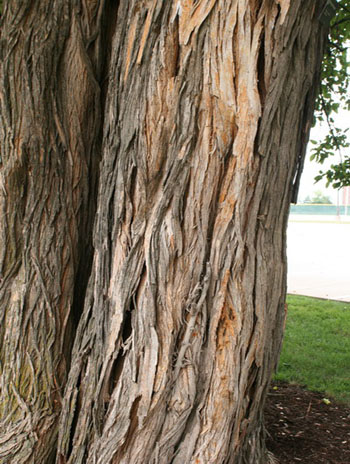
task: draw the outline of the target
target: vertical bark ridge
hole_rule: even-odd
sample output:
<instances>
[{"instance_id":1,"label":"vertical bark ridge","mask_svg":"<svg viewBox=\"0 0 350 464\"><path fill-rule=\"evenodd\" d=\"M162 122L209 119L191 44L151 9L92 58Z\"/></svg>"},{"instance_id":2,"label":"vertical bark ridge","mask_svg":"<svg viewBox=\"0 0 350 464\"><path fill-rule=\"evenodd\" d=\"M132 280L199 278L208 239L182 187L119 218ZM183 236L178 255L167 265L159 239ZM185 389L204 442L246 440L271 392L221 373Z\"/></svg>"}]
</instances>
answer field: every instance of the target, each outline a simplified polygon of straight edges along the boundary
<instances>
[{"instance_id":1,"label":"vertical bark ridge","mask_svg":"<svg viewBox=\"0 0 350 464\"><path fill-rule=\"evenodd\" d=\"M277 362L285 313L285 232L292 184L299 155L304 150L297 129L307 122L302 116L318 71L324 38L312 13L316 2L231 1L223 0L163 2L155 0L132 1L119 4L112 54L106 113L97 218L95 226L93 270L73 352L73 360L62 409L58 453L58 463L238 463L264 462L267 458L263 443L262 406L271 374ZM264 65L261 69L262 46Z\"/></svg>"},{"instance_id":2,"label":"vertical bark ridge","mask_svg":"<svg viewBox=\"0 0 350 464\"><path fill-rule=\"evenodd\" d=\"M93 218L93 191L99 153L99 136L101 121L100 89L98 83L99 51L93 52L97 42L103 3L68 1L47 2L19 1L15 0L6 5L1 30L1 100L0 105L1 159L0 176L1 180L0 267L1 276L0 289L1 320L0 339L0 428L2 432L0 443L0 462L47 463L54 459L57 433L57 421L63 388L69 367L70 348L74 337L73 312L73 293L82 271L79 266L89 241L86 237Z\"/></svg>"}]
</instances>

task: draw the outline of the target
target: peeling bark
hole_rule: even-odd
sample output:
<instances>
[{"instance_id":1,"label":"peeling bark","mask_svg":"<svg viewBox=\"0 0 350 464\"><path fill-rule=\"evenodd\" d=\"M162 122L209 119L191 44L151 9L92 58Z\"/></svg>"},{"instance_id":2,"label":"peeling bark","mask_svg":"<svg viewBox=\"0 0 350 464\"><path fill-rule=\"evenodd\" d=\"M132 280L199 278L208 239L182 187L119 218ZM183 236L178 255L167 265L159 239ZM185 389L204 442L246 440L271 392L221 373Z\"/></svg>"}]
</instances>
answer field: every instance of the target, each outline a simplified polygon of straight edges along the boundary
<instances>
[{"instance_id":1,"label":"peeling bark","mask_svg":"<svg viewBox=\"0 0 350 464\"><path fill-rule=\"evenodd\" d=\"M317 1L217 0L190 1L130 0L126 2L58 1L53 4L17 1L6 7L1 34L3 39L1 85L1 209L4 220L1 224L1 327L0 331L1 417L0 457L4 462L77 464L212 463L254 464L267 462L262 412L270 377L277 364L285 317L286 268L286 225L292 193L302 166L315 98L326 30L317 22ZM92 266L89 250L93 220Z\"/></svg>"}]
</instances>

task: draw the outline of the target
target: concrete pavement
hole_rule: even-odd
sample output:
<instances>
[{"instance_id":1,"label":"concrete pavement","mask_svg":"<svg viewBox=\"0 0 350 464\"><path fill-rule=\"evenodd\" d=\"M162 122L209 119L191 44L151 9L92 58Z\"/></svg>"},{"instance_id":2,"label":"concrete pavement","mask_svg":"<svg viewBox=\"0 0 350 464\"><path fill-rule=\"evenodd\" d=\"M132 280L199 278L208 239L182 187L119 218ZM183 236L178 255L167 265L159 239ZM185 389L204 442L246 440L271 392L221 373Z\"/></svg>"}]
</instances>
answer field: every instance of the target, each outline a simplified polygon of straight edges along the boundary
<instances>
[{"instance_id":1,"label":"concrete pavement","mask_svg":"<svg viewBox=\"0 0 350 464\"><path fill-rule=\"evenodd\" d=\"M292 216L288 226L288 293L304 295L350 302L350 223L339 222L334 218L327 218L316 216L302 220L300 216L295 220Z\"/></svg>"}]
</instances>

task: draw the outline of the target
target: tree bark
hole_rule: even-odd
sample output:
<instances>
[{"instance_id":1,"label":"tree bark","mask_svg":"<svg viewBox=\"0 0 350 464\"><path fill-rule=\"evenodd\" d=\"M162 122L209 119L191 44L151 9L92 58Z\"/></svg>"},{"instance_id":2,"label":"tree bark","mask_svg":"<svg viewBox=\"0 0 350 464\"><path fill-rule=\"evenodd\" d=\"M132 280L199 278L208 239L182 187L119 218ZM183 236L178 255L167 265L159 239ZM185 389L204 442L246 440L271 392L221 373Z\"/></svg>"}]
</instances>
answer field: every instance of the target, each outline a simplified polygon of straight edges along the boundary
<instances>
[{"instance_id":1,"label":"tree bark","mask_svg":"<svg viewBox=\"0 0 350 464\"><path fill-rule=\"evenodd\" d=\"M278 361L286 312L286 226L291 198L303 161L319 79L326 28L317 21L322 2L294 0L181 0L174 2L157 0L36 2L14 0L5 10L2 24L1 169L1 293L0 366L1 382L0 457L4 462L76 464L201 463L264 464L269 458L264 444L263 405L270 379Z\"/></svg>"},{"instance_id":2,"label":"tree bark","mask_svg":"<svg viewBox=\"0 0 350 464\"><path fill-rule=\"evenodd\" d=\"M100 54L98 40L89 46L89 41L98 29L101 15L100 6L79 6L78 2L64 1L55 2L22 0L13 0L6 5L1 26L1 115L0 226L0 267L1 271L0 294L1 317L0 340L0 431L0 462L39 463L53 462L58 431L57 426L62 390L66 380L76 324L82 310L83 302L79 300L88 276L84 273L89 266L89 259L95 198L97 165L101 147L101 114L100 87L97 82Z\"/></svg>"}]
</instances>

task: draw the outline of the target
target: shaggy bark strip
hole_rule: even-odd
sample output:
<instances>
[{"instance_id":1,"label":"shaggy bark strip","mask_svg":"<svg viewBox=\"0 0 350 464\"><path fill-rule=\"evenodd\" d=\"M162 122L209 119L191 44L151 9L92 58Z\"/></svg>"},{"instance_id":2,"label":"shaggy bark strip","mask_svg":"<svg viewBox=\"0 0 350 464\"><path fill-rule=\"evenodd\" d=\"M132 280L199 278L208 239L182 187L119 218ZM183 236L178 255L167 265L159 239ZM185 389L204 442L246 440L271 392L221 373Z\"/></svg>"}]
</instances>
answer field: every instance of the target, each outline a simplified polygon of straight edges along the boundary
<instances>
[{"instance_id":1,"label":"shaggy bark strip","mask_svg":"<svg viewBox=\"0 0 350 464\"><path fill-rule=\"evenodd\" d=\"M91 227L93 211L91 200L99 151L100 113L100 91L96 80L101 54L98 34L103 4L88 5L62 0L56 2L21 0L7 2L1 22L1 42L0 157L0 207L1 211L0 232L0 432L0 462L5 463L48 463L54 460L58 429L57 424L62 392L69 367L74 325L72 319L79 317L79 302L75 300L76 308L72 308L74 289L82 276L77 272L87 253L89 231Z\"/></svg>"},{"instance_id":2,"label":"shaggy bark strip","mask_svg":"<svg viewBox=\"0 0 350 464\"><path fill-rule=\"evenodd\" d=\"M269 380L277 362L284 324L286 280L285 233L292 187L298 165L303 158L319 74L324 37L315 12L316 1L181 0L174 2L132 0L119 3L111 58L109 87L106 108L98 209L94 233L95 256L83 314L77 333L61 416L57 462L61 464L228 463L264 463L267 459L263 440L262 409Z\"/></svg>"}]
</instances>

